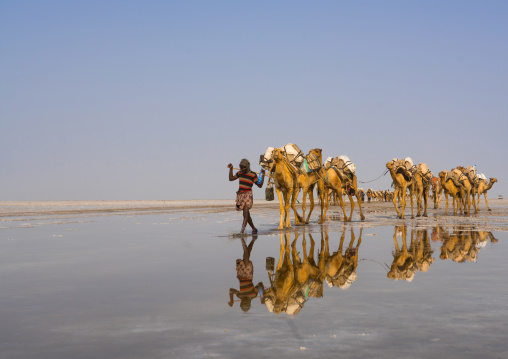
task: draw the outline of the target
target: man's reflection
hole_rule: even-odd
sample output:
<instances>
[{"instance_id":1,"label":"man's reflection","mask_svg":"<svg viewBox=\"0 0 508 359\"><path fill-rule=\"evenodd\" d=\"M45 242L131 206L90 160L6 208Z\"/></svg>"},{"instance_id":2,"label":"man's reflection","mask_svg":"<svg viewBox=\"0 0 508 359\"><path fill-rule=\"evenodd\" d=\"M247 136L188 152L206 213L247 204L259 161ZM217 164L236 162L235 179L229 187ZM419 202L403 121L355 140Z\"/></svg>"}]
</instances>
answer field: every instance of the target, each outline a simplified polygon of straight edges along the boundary
<instances>
[{"instance_id":1,"label":"man's reflection","mask_svg":"<svg viewBox=\"0 0 508 359\"><path fill-rule=\"evenodd\" d=\"M237 277L239 281L240 290L238 290L231 288L229 292L230 299L228 303L231 308L235 302L234 298L235 294L240 302L240 307L244 312L248 312L251 307L251 301L264 291L263 285L261 282L255 286L253 284L253 273L254 269L250 256L253 246L258 236L254 236L248 246L242 236L241 241L243 248L243 259L236 259L236 265ZM261 294L260 299L263 304L264 300Z\"/></svg>"},{"instance_id":2,"label":"man's reflection","mask_svg":"<svg viewBox=\"0 0 508 359\"><path fill-rule=\"evenodd\" d=\"M344 254L343 253L343 246L345 238L346 228L344 228L341 237L338 250L331 255L329 249L329 239L328 234L325 230L325 248L324 252L325 274L325 279L329 287L338 287L342 289L346 289L350 287L352 283L356 280L356 270L358 263L358 252L362 237L362 228L360 228L360 235L356 247L354 246L355 238L354 232L352 228L350 229L351 233L351 240Z\"/></svg>"}]
</instances>

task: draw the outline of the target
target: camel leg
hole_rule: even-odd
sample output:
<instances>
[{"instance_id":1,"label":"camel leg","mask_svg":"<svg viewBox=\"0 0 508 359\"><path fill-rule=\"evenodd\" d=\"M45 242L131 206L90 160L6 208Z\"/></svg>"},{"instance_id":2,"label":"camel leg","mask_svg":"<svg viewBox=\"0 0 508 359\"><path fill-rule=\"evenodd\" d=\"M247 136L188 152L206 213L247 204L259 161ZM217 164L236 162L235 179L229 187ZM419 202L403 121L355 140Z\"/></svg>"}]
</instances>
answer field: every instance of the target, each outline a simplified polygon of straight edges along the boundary
<instances>
[{"instance_id":1,"label":"camel leg","mask_svg":"<svg viewBox=\"0 0 508 359\"><path fill-rule=\"evenodd\" d=\"M474 192L471 196L471 201L474 208L474 213L477 214L478 212L477 205L476 207L476 202L474 196L475 198Z\"/></svg>"},{"instance_id":2,"label":"camel leg","mask_svg":"<svg viewBox=\"0 0 508 359\"><path fill-rule=\"evenodd\" d=\"M330 198L327 194L325 197L324 195L324 211L322 217L322 222L324 222L325 221L328 208L329 204Z\"/></svg>"},{"instance_id":3,"label":"camel leg","mask_svg":"<svg viewBox=\"0 0 508 359\"><path fill-rule=\"evenodd\" d=\"M399 195L400 189L397 187L395 190L394 196L393 199L393 203L397 213L397 218L401 218L400 215L399 210L397 204L397 199Z\"/></svg>"},{"instance_id":4,"label":"camel leg","mask_svg":"<svg viewBox=\"0 0 508 359\"><path fill-rule=\"evenodd\" d=\"M295 188L294 187L293 192L291 199L291 207L293 210L295 217L295 225L299 225L300 224L302 219L298 214L296 208L296 200L299 194L300 190L300 188Z\"/></svg>"},{"instance_id":5,"label":"camel leg","mask_svg":"<svg viewBox=\"0 0 508 359\"><path fill-rule=\"evenodd\" d=\"M283 194L280 188L276 188L276 192L279 199L280 209L280 223L278 229L283 229L283 226L285 218L285 211L283 203ZM282 237L281 238L282 240Z\"/></svg>"},{"instance_id":6,"label":"camel leg","mask_svg":"<svg viewBox=\"0 0 508 359\"><path fill-rule=\"evenodd\" d=\"M343 212L343 213L344 222L347 222L347 216L345 210L345 205L342 194L344 193L340 192L337 192L337 196L339 197L340 205Z\"/></svg>"},{"instance_id":7,"label":"camel leg","mask_svg":"<svg viewBox=\"0 0 508 359\"><path fill-rule=\"evenodd\" d=\"M354 209L354 201L351 195L348 192L348 195L350 203L351 210L350 211L350 215L348 221L350 222L352 218L352 214Z\"/></svg>"},{"instance_id":8,"label":"camel leg","mask_svg":"<svg viewBox=\"0 0 508 359\"><path fill-rule=\"evenodd\" d=\"M324 181L320 181L322 180L318 181L318 193L320 200L320 211L321 209L320 219L318 223L324 223L325 220L324 215L324 208L325 192Z\"/></svg>"},{"instance_id":9,"label":"camel leg","mask_svg":"<svg viewBox=\"0 0 508 359\"><path fill-rule=\"evenodd\" d=\"M424 189L424 196L423 194L424 204L424 212L423 216L425 217L429 216L427 215L428 199L428 193L429 189L428 188L426 192Z\"/></svg>"},{"instance_id":10,"label":"camel leg","mask_svg":"<svg viewBox=\"0 0 508 359\"><path fill-rule=\"evenodd\" d=\"M488 208L488 211L492 211L491 210L489 207L487 199L487 192L484 192L484 196L487 208ZM479 195L478 197L478 203L479 201Z\"/></svg>"},{"instance_id":11,"label":"camel leg","mask_svg":"<svg viewBox=\"0 0 508 359\"><path fill-rule=\"evenodd\" d=\"M292 198L293 191L292 187L291 189L287 190L284 197L285 197L285 205L286 223L286 227L289 228L291 227L289 212ZM295 220L296 222L296 217Z\"/></svg>"},{"instance_id":12,"label":"camel leg","mask_svg":"<svg viewBox=\"0 0 508 359\"><path fill-rule=\"evenodd\" d=\"M470 213L470 192L466 190L465 193L466 197L464 199L464 213L465 215L469 215ZM467 208L467 212L466 213L466 208ZM467 207L466 206L467 204Z\"/></svg>"},{"instance_id":13,"label":"camel leg","mask_svg":"<svg viewBox=\"0 0 508 359\"><path fill-rule=\"evenodd\" d=\"M361 199L357 192L355 192L355 194L358 204L360 213L360 217L362 221L365 220L365 216L363 215L361 203Z\"/></svg>"},{"instance_id":14,"label":"camel leg","mask_svg":"<svg viewBox=\"0 0 508 359\"><path fill-rule=\"evenodd\" d=\"M422 191L418 190L417 190L416 194L417 204L417 215L415 216L419 217L421 216L421 212L422 196Z\"/></svg>"},{"instance_id":15,"label":"camel leg","mask_svg":"<svg viewBox=\"0 0 508 359\"><path fill-rule=\"evenodd\" d=\"M411 219L414 219L413 207L414 203L413 198L413 193L410 192L410 196L411 212Z\"/></svg>"},{"instance_id":16,"label":"camel leg","mask_svg":"<svg viewBox=\"0 0 508 359\"><path fill-rule=\"evenodd\" d=\"M305 221L305 224L308 224L312 212L315 206L314 199L314 185L310 186L308 191L310 206L309 212L307 218L304 217Z\"/></svg>"},{"instance_id":17,"label":"camel leg","mask_svg":"<svg viewBox=\"0 0 508 359\"><path fill-rule=\"evenodd\" d=\"M308 188L303 188L303 193L302 206L302 210L301 225L305 225L306 223L306 214L305 216L306 210L306 200L308 192Z\"/></svg>"},{"instance_id":18,"label":"camel leg","mask_svg":"<svg viewBox=\"0 0 508 359\"><path fill-rule=\"evenodd\" d=\"M404 219L405 210L406 202L406 198L407 186L403 186L403 187L401 190L402 195L401 198L401 214L400 218L403 219ZM411 196L411 203L412 205L412 194ZM413 217L413 212L412 214L412 219ZM412 206L411 205L411 210L412 210Z\"/></svg>"}]
</instances>

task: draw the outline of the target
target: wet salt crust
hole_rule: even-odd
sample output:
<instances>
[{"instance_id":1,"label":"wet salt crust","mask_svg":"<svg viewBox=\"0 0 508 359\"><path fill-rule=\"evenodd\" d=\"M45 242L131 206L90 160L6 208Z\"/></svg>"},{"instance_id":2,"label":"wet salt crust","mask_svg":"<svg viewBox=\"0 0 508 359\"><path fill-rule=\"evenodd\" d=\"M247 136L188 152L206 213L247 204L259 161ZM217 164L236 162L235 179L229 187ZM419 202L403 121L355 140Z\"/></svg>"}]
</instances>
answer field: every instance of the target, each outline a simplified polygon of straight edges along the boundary
<instances>
[{"instance_id":1,"label":"wet salt crust","mask_svg":"<svg viewBox=\"0 0 508 359\"><path fill-rule=\"evenodd\" d=\"M322 297L314 297L309 289L297 314L275 313L258 298L253 299L250 310L243 312L238 301L228 306L230 288L240 289L234 264L243 254L241 239L235 235L241 226L241 213L234 211L234 202L167 205L159 203L78 203L68 204L0 203L0 315L0 358L133 358L270 357L293 358L380 357L507 358L508 352L506 338L508 290L504 284L507 273L507 202L491 200L492 213L482 209L477 216L443 216L444 209L430 210L427 218L396 220L392 203L363 204L366 222L360 222L356 211L352 223L344 225L337 207L331 207L332 220L320 226L314 211L309 226L277 231L279 219L278 203L256 202L252 214L260 233L253 245L250 259L254 267L253 284L262 282L266 289L270 287L265 258L273 256L276 268L279 261L281 243L295 244L295 251L302 261L314 241L313 258L319 267L318 253L328 241L330 255L337 251L343 235L343 254L351 241L357 249L356 279L345 290L321 281ZM404 235L408 249L423 238L426 232L433 260L426 271L416 270L411 280L387 278L396 250L395 241L402 250ZM255 237L246 236L246 245Z\"/></svg>"}]
</instances>

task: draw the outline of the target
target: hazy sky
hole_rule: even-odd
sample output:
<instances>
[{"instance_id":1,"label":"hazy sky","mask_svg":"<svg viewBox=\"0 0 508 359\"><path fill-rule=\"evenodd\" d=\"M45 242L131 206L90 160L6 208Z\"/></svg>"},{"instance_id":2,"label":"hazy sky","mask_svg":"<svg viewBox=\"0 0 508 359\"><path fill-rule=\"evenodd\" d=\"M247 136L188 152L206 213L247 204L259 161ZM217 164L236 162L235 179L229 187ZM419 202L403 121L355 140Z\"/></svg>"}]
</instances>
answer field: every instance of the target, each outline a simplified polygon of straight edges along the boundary
<instances>
[{"instance_id":1,"label":"hazy sky","mask_svg":"<svg viewBox=\"0 0 508 359\"><path fill-rule=\"evenodd\" d=\"M246 156L258 170L257 159L268 148L295 142L305 152L317 147L322 148L324 157L346 154L356 164L359 181L369 181L383 174L387 160L411 156L416 163L426 162L434 173L461 165L477 165L478 171L499 180L488 196L508 195L506 155L508 130L508 2L504 1L160 1L19 1L0 1L0 46L1 200L184 199L233 199L239 183L228 181L227 163L237 164ZM362 187L388 190L391 182L389 175ZM264 190L255 189L255 198L264 198Z\"/></svg>"}]
</instances>

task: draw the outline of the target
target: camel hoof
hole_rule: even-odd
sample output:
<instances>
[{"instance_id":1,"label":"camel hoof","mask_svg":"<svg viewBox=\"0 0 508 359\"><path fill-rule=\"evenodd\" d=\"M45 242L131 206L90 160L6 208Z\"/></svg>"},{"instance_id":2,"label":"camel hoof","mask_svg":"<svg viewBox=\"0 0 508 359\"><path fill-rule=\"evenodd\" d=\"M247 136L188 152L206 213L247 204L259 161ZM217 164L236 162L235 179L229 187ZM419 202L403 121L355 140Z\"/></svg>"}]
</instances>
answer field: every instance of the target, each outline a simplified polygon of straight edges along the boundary
<instances>
[{"instance_id":1,"label":"camel hoof","mask_svg":"<svg viewBox=\"0 0 508 359\"><path fill-rule=\"evenodd\" d=\"M362 215L361 218L362 221L365 220L365 216Z\"/></svg>"},{"instance_id":2,"label":"camel hoof","mask_svg":"<svg viewBox=\"0 0 508 359\"><path fill-rule=\"evenodd\" d=\"M422 215L425 217L428 217L428 215L426 214Z\"/></svg>"},{"instance_id":3,"label":"camel hoof","mask_svg":"<svg viewBox=\"0 0 508 359\"><path fill-rule=\"evenodd\" d=\"M488 209L488 211L491 211L491 209Z\"/></svg>"},{"instance_id":4,"label":"camel hoof","mask_svg":"<svg viewBox=\"0 0 508 359\"><path fill-rule=\"evenodd\" d=\"M416 217L412 216L411 215L411 219L414 219Z\"/></svg>"}]
</instances>

